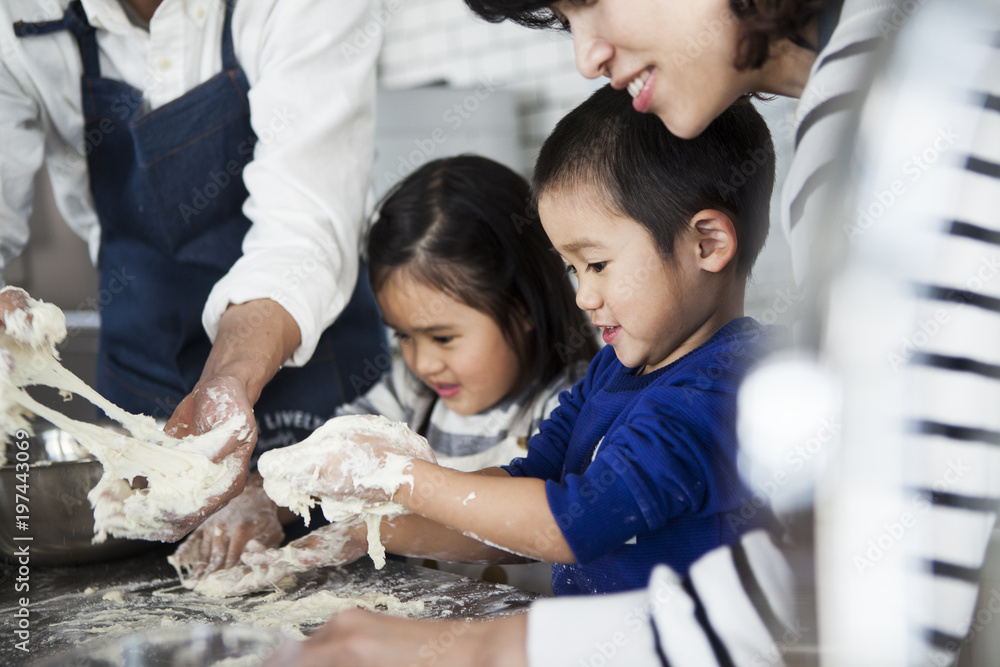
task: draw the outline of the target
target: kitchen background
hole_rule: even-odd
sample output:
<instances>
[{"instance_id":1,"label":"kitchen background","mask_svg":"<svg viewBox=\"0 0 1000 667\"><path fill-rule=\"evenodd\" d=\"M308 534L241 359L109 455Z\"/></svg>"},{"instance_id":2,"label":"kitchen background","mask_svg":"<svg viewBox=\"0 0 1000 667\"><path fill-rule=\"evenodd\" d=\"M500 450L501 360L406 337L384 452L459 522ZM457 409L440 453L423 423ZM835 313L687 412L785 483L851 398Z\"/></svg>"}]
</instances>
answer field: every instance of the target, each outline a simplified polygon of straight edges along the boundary
<instances>
[{"instance_id":1,"label":"kitchen background","mask_svg":"<svg viewBox=\"0 0 1000 667\"><path fill-rule=\"evenodd\" d=\"M472 15L461 0L384 0L384 12L373 17L357 40L381 33L385 37L380 61L375 163L372 175L372 200L428 159L473 151L496 159L528 176L542 142L560 118L606 80L585 80L575 69L571 39L561 32L529 30L510 23L489 24ZM25 253L7 269L6 280L65 310L84 312L69 315L76 334L64 350L66 364L73 367L79 354L88 366L96 347L96 317L85 313L98 309L97 274L88 257L84 241L73 234L63 222L53 202L46 174L38 178L35 204L31 220L31 239ZM747 313L766 323L787 322L789 307L799 299L791 275L788 250L780 227L777 203L772 204L772 232L757 266L747 296ZM794 103L783 98L758 104L772 128L778 155L778 183L783 177L791 147Z\"/></svg>"}]
</instances>

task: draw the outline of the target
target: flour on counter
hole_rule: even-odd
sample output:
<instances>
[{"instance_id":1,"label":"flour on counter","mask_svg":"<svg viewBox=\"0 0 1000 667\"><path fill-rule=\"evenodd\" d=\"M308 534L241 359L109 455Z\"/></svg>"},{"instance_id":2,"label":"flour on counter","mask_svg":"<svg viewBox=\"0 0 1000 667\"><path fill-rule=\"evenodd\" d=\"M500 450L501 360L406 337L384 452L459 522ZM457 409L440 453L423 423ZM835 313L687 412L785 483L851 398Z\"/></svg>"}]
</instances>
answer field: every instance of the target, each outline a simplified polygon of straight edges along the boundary
<instances>
[{"instance_id":1,"label":"flour on counter","mask_svg":"<svg viewBox=\"0 0 1000 667\"><path fill-rule=\"evenodd\" d=\"M152 600L144 602L137 599L135 605L130 604L131 597L110 602L125 602L113 606L99 605L78 613L74 619L53 623L62 630L102 639L115 636L198 623L235 623L263 629L277 630L287 638L301 640L307 638L302 630L310 630L324 623L344 609L359 608L374 612L407 617L422 616L426 611L425 601L421 599L404 601L389 593L353 590L346 595L327 590L321 590L296 599L284 599L284 593L275 593L239 604L229 604L188 594L176 595L169 593L153 596L163 600L162 606L154 605ZM121 590L110 591L122 595Z\"/></svg>"},{"instance_id":2,"label":"flour on counter","mask_svg":"<svg viewBox=\"0 0 1000 667\"><path fill-rule=\"evenodd\" d=\"M234 436L247 437L250 428L242 416L232 418L209 433L178 439L168 436L159 429L152 417L129 414L108 401L61 365L55 345L66 337L65 316L56 306L28 298L29 312L19 310L5 318L6 330L0 336L0 382L0 433L11 434L21 429L29 430L28 416L34 413L69 433L103 464L104 475L88 496L95 514L95 542L103 542L108 535L125 538L158 540L170 527L164 519L165 513L183 516L202 510L208 498L224 493L243 468L234 456L215 464L209 458ZM75 394L91 402L124 427L131 435L120 434L101 427L72 419L35 401L23 388L34 385L46 385L57 389L66 399ZM147 479L146 489L132 489L131 483L138 477Z\"/></svg>"},{"instance_id":3,"label":"flour on counter","mask_svg":"<svg viewBox=\"0 0 1000 667\"><path fill-rule=\"evenodd\" d=\"M287 507L308 522L310 509L318 503L327 519L336 524L360 515L367 523L369 555L378 570L385 565L385 551L380 538L380 523L382 518L396 516L407 511L400 505L390 501L370 502L357 498L335 499L324 497L317 498L300 490L302 481L314 481L320 474L313 463L333 454L341 459L340 472L359 489L380 489L390 497L403 484L413 484L413 476L403 472L413 458L433 460L433 455L426 440L400 423L376 415L350 415L329 420L301 443L264 453L257 464L262 477L264 490L278 505ZM360 453L358 440L368 438L391 442L401 453L389 453L380 461Z\"/></svg>"}]
</instances>

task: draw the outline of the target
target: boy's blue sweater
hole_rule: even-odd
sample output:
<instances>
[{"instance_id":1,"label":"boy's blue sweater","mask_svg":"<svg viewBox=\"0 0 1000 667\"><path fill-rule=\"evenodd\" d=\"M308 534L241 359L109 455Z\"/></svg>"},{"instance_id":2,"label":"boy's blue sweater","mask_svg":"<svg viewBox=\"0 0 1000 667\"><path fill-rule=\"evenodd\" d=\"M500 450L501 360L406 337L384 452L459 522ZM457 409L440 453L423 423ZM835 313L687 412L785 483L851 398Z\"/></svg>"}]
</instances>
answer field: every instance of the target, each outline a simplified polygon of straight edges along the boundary
<instances>
[{"instance_id":1,"label":"boy's blue sweater","mask_svg":"<svg viewBox=\"0 0 1000 667\"><path fill-rule=\"evenodd\" d=\"M560 396L560 403L529 443L529 453L504 468L512 475L545 479L549 506L578 563L553 566L553 587L556 595L604 593L645 587L655 564L665 563L683 576L698 557L718 546L735 542L743 531L772 524L773 517L767 508L760 510L750 503L751 493L737 475L736 388L749 367L766 352L770 329L747 317L729 323L702 346L662 369L638 377L618 361L610 345L598 352L585 377Z\"/></svg>"}]
</instances>

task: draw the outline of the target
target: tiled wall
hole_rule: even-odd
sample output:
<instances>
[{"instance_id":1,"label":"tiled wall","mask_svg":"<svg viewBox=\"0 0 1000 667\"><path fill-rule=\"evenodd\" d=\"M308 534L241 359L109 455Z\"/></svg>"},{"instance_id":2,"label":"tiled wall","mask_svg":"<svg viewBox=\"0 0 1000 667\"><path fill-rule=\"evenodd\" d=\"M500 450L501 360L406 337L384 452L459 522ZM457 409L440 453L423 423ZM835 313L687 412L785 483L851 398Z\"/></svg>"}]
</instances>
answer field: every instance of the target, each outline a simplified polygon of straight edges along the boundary
<instances>
[{"instance_id":1,"label":"tiled wall","mask_svg":"<svg viewBox=\"0 0 1000 667\"><path fill-rule=\"evenodd\" d=\"M510 23L490 24L476 17L461 0L387 0L385 4L390 16L386 26L379 76L380 85L390 89L408 88L443 82L458 88L478 88L486 82L498 84L516 94L523 154L522 167L527 174L543 140L562 116L584 99L603 81L587 81L576 72L570 37L562 32L530 30Z\"/></svg>"}]
</instances>

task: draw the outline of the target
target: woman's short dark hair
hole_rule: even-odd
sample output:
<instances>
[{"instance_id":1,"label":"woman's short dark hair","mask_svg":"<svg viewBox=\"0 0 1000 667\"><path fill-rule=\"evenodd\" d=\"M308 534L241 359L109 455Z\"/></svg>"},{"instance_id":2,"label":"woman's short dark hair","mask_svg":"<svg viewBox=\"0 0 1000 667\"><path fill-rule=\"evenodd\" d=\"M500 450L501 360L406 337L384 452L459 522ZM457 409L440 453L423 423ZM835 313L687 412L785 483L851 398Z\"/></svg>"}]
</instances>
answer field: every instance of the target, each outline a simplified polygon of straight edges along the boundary
<instances>
[{"instance_id":1,"label":"woman's short dark hair","mask_svg":"<svg viewBox=\"0 0 1000 667\"><path fill-rule=\"evenodd\" d=\"M802 36L805 28L831 0L730 0L730 8L736 17L741 20L743 32L737 52L735 66L740 69L759 69L769 57L770 44L786 39L798 45L812 48L803 41ZM466 4L479 16L490 22L509 20L531 28L562 28L561 23L550 8L552 1L526 0L465 0Z\"/></svg>"},{"instance_id":2,"label":"woman's short dark hair","mask_svg":"<svg viewBox=\"0 0 1000 667\"><path fill-rule=\"evenodd\" d=\"M765 242L769 226L770 199L774 181L775 155L766 123L751 103L739 102L722 113L699 136L688 140L674 137L656 115L635 113L628 91L614 90L609 85L603 87L561 120L543 145L536 164L532 186L535 203L546 191L583 186L603 193L610 211L633 219L648 230L664 259L672 257L675 238L686 228L691 218L701 210L717 209L731 216L737 236L736 269L747 276Z\"/></svg>"},{"instance_id":3,"label":"woman's short dark hair","mask_svg":"<svg viewBox=\"0 0 1000 667\"><path fill-rule=\"evenodd\" d=\"M523 364L522 384L532 380L536 392L544 388L563 368L578 361L589 361L597 351L594 329L575 302L575 295L562 263L530 208L530 194L527 180L508 168L485 157L466 155L430 161L392 188L379 206L378 217L368 232L366 245L370 280L376 295L389 278L399 271L494 319ZM533 325L525 334L525 320Z\"/></svg>"}]
</instances>

